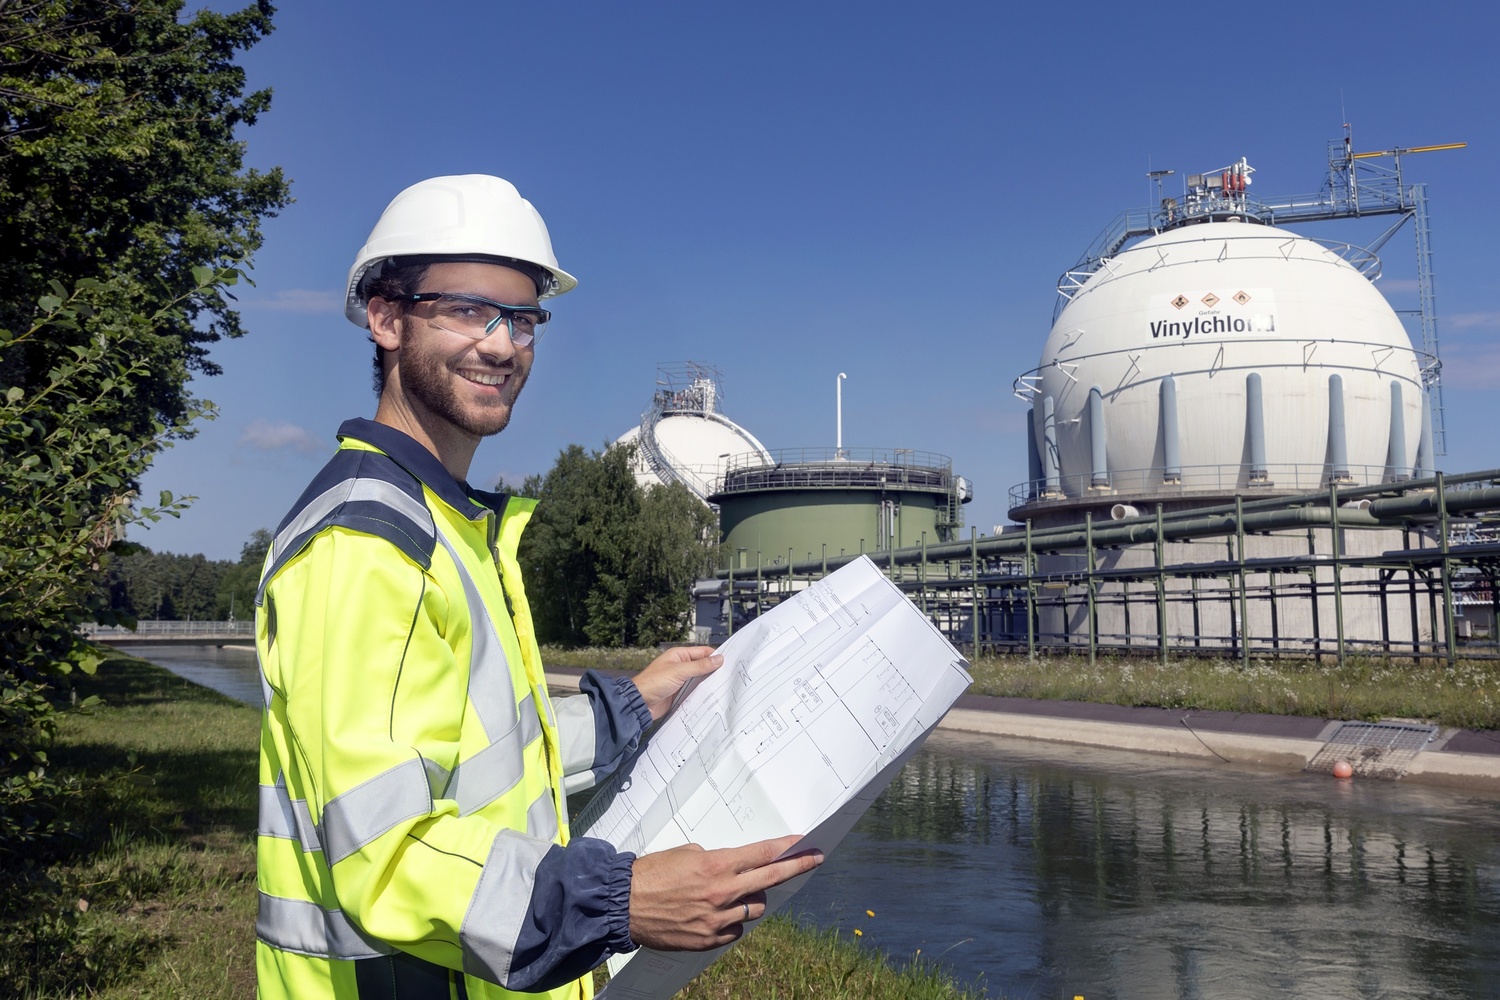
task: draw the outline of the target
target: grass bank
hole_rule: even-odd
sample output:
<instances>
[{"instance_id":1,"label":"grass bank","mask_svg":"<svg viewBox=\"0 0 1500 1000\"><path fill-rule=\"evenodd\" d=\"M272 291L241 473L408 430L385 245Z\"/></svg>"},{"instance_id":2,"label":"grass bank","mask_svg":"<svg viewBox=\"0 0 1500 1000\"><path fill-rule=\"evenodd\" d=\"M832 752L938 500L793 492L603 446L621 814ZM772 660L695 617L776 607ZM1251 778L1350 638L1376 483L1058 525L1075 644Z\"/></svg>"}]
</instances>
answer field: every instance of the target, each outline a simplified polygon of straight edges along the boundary
<instances>
[{"instance_id":1,"label":"grass bank","mask_svg":"<svg viewBox=\"0 0 1500 1000\"><path fill-rule=\"evenodd\" d=\"M1164 665L1147 658L1100 658L1092 668L1084 657L1048 657L1030 661L1025 656L983 657L973 665L974 693L1041 699L1057 699L1116 704L1370 720L1385 718L1423 719L1446 726L1474 729L1500 729L1500 662L1462 661L1452 667L1351 657L1344 666L1308 661L1252 661L1247 668L1237 660L1176 658Z\"/></svg>"},{"instance_id":2,"label":"grass bank","mask_svg":"<svg viewBox=\"0 0 1500 1000\"><path fill-rule=\"evenodd\" d=\"M897 969L876 952L833 930L812 930L778 914L759 926L747 940L728 953L677 995L679 1000L739 1000L769 998L784 1000L824 1000L828 998L859 998L863 1000L978 1000L983 994L961 990L943 970L919 961Z\"/></svg>"},{"instance_id":3,"label":"grass bank","mask_svg":"<svg viewBox=\"0 0 1500 1000\"><path fill-rule=\"evenodd\" d=\"M107 705L88 714L67 716L50 757L55 771L82 777L84 789L63 803L73 833L41 860L52 885L36 886L27 899L8 901L0 928L0 981L17 997L159 998L164 997L241 998L254 996L253 954L257 712L137 659L120 657L107 660L81 693L101 695Z\"/></svg>"},{"instance_id":4,"label":"grass bank","mask_svg":"<svg viewBox=\"0 0 1500 1000\"><path fill-rule=\"evenodd\" d=\"M1371 720L1383 718L1425 719L1440 725L1474 729L1500 729L1500 662L1463 660L1453 667L1351 657L1343 667L1306 660L1252 661L1247 669L1236 659L1170 658L1165 666L1148 657L1101 657L1090 667L1085 656L1027 658L1020 656L982 656L972 664L973 694L1114 704ZM638 670L656 654L656 650L560 649L543 649L543 661L549 665Z\"/></svg>"},{"instance_id":5,"label":"grass bank","mask_svg":"<svg viewBox=\"0 0 1500 1000\"><path fill-rule=\"evenodd\" d=\"M258 711L129 656L106 661L80 693L101 695L104 707L65 719L52 759L55 770L84 777L84 787L63 804L73 834L36 862L48 880L0 899L0 997L118 1000L156 998L250 998L254 996L256 750ZM938 970L917 965L898 971L856 940L773 917L679 995L683 998L816 998L820 1000L962 1000L976 996L959 990Z\"/></svg>"}]
</instances>

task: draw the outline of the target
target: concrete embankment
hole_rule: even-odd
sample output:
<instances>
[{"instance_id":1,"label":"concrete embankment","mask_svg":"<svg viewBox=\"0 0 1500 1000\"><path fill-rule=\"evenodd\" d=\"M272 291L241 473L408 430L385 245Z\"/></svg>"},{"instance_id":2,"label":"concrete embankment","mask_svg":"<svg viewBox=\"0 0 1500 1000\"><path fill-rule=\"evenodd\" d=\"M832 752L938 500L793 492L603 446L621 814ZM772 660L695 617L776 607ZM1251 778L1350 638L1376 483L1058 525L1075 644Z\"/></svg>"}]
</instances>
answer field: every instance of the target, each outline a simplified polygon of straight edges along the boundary
<instances>
[{"instance_id":1,"label":"concrete embankment","mask_svg":"<svg viewBox=\"0 0 1500 1000\"><path fill-rule=\"evenodd\" d=\"M971 733L1201 758L1297 771L1304 769L1336 733L1345 720L1248 713L1156 708L964 695L940 724L940 728ZM1500 793L1500 733L1444 729L1407 763L1402 781ZM577 690L581 670L557 668L548 670L548 684L559 690Z\"/></svg>"}]
</instances>

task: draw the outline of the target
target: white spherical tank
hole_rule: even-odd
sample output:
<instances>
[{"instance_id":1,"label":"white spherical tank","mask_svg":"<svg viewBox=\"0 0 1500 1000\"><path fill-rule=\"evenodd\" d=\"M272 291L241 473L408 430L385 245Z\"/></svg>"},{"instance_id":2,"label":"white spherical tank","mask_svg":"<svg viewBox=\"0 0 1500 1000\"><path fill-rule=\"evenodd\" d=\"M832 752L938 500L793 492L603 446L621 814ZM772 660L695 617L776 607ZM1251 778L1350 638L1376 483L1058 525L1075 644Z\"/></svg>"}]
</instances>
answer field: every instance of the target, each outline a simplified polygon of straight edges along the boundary
<instances>
[{"instance_id":1,"label":"white spherical tank","mask_svg":"<svg viewBox=\"0 0 1500 1000\"><path fill-rule=\"evenodd\" d=\"M1076 290L1052 327L1037 368L1017 381L1032 403L1032 469L1029 483L1012 499L1019 510L1038 502L1216 495L1263 489L1281 492L1316 490L1331 482L1376 483L1407 478L1422 461L1430 462L1430 446L1418 457L1424 431L1423 362L1394 311L1368 278L1380 266L1372 254L1253 222L1215 221L1181 226L1152 236L1105 260Z\"/></svg>"},{"instance_id":2,"label":"white spherical tank","mask_svg":"<svg viewBox=\"0 0 1500 1000\"><path fill-rule=\"evenodd\" d=\"M738 459L738 465L756 464L757 460L772 464L771 455L755 436L720 412L722 375L715 368L699 363L689 362L662 366L658 372L658 388L640 424L627 430L613 444L636 446L633 471L641 486L680 481L703 500L716 490L730 458Z\"/></svg>"}]
</instances>

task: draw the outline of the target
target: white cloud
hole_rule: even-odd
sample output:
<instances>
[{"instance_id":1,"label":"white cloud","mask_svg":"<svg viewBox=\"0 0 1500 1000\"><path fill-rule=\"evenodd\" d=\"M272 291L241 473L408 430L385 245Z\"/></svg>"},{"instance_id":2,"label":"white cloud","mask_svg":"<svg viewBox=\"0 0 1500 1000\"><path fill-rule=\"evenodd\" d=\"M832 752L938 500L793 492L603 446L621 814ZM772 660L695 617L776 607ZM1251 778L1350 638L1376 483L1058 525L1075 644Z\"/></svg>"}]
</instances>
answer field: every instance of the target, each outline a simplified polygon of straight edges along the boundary
<instances>
[{"instance_id":1,"label":"white cloud","mask_svg":"<svg viewBox=\"0 0 1500 1000\"><path fill-rule=\"evenodd\" d=\"M1500 330L1500 311L1489 311L1487 312L1473 312L1439 316L1439 327L1445 327L1456 330Z\"/></svg>"},{"instance_id":2,"label":"white cloud","mask_svg":"<svg viewBox=\"0 0 1500 1000\"><path fill-rule=\"evenodd\" d=\"M283 421L254 420L248 425L240 436L238 444L260 451L291 451L302 454L311 454L327 451L330 446L311 432L299 426Z\"/></svg>"},{"instance_id":3,"label":"white cloud","mask_svg":"<svg viewBox=\"0 0 1500 1000\"><path fill-rule=\"evenodd\" d=\"M265 296L247 297L241 300L240 307L246 310L263 310L315 314L341 314L344 304L343 296L335 291L322 289L284 289Z\"/></svg>"},{"instance_id":4,"label":"white cloud","mask_svg":"<svg viewBox=\"0 0 1500 1000\"><path fill-rule=\"evenodd\" d=\"M1465 389L1492 389L1500 380L1500 348L1492 344L1456 344L1448 347L1444 354L1441 378L1443 386Z\"/></svg>"}]
</instances>

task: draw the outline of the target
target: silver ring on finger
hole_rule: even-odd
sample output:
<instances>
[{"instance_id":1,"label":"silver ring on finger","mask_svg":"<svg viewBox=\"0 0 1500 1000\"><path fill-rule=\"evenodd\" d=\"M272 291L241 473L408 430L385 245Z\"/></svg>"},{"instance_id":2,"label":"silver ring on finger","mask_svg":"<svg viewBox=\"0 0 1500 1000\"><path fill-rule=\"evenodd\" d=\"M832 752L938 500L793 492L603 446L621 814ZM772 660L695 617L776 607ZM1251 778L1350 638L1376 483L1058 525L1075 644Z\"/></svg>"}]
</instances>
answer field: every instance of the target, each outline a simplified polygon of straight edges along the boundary
<instances>
[{"instance_id":1,"label":"silver ring on finger","mask_svg":"<svg viewBox=\"0 0 1500 1000\"><path fill-rule=\"evenodd\" d=\"M748 902L742 901L744 909L744 919L747 923L750 919L750 908Z\"/></svg>"}]
</instances>

